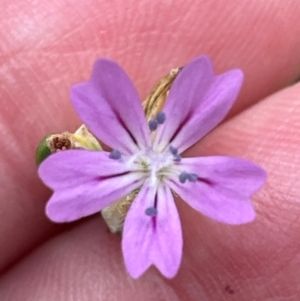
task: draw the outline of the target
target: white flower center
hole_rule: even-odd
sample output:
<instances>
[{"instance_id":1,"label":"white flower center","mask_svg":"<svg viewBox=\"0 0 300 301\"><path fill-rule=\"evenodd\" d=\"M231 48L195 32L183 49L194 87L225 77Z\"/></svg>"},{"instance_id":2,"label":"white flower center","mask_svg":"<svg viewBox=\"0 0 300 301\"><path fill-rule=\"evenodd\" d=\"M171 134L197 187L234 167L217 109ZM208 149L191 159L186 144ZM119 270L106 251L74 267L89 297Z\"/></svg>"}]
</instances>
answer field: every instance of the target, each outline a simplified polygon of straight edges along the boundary
<instances>
[{"instance_id":1,"label":"white flower center","mask_svg":"<svg viewBox=\"0 0 300 301\"><path fill-rule=\"evenodd\" d=\"M163 180L173 175L179 175L180 171L177 165L178 160L178 156L174 156L169 150L161 153L156 151L151 148L139 154L134 155L130 161L134 170L141 172L143 176L149 180L149 185L157 185L158 182Z\"/></svg>"}]
</instances>

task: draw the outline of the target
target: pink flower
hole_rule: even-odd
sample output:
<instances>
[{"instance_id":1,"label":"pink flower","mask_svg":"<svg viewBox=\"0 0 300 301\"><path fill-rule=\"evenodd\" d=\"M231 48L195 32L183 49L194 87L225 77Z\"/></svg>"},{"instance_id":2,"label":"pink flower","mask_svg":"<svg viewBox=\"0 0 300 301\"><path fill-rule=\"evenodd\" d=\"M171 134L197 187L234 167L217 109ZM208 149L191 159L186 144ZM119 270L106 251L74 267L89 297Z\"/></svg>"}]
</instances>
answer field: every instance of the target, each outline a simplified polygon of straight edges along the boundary
<instances>
[{"instance_id":1,"label":"pink flower","mask_svg":"<svg viewBox=\"0 0 300 301\"><path fill-rule=\"evenodd\" d=\"M218 76L214 74L211 61L205 55L195 59L183 68L174 82L168 96L164 109L147 124L138 95L131 81L118 64L106 59L100 59L95 63L92 75L89 81L74 86L71 91L72 102L78 114L91 131L102 141L113 148L112 152L80 150L72 150L60 152L51 156L40 165L39 174L42 179L54 192L46 207L47 217L56 222L69 222L95 213L138 188L139 192L132 204L125 220L122 242L122 246L126 267L132 277L137 278L153 264L168 278L174 277L180 266L183 243L180 220L174 201L172 191L177 194L194 209L217 221L235 225L253 221L255 214L249 198L264 184L266 176L264 170L255 164L243 159L219 156L186 158L181 158L180 154L212 130L225 116L234 103L243 81L243 73L239 70L232 70Z\"/></svg>"}]
</instances>

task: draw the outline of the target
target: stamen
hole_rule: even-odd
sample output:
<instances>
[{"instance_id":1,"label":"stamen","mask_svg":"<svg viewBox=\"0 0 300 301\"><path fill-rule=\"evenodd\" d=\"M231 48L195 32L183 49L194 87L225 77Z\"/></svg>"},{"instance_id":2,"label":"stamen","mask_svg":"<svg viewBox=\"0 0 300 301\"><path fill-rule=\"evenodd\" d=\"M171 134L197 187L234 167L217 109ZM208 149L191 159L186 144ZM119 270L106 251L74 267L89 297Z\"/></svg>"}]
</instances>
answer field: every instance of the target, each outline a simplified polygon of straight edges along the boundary
<instances>
[{"instance_id":1,"label":"stamen","mask_svg":"<svg viewBox=\"0 0 300 301\"><path fill-rule=\"evenodd\" d=\"M179 180L181 183L185 183L188 178L188 176L189 174L185 172L182 172L179 176Z\"/></svg>"},{"instance_id":2,"label":"stamen","mask_svg":"<svg viewBox=\"0 0 300 301\"><path fill-rule=\"evenodd\" d=\"M155 207L149 207L145 210L145 214L152 217L157 215L158 211L157 210Z\"/></svg>"},{"instance_id":3,"label":"stamen","mask_svg":"<svg viewBox=\"0 0 300 301\"><path fill-rule=\"evenodd\" d=\"M171 145L170 144L169 149L171 153L171 154L176 155L178 154L178 149L174 147Z\"/></svg>"},{"instance_id":4,"label":"stamen","mask_svg":"<svg viewBox=\"0 0 300 301\"><path fill-rule=\"evenodd\" d=\"M198 175L193 173L189 173L191 174L188 174L188 180L191 182L196 182L198 178Z\"/></svg>"},{"instance_id":5,"label":"stamen","mask_svg":"<svg viewBox=\"0 0 300 301\"><path fill-rule=\"evenodd\" d=\"M156 117L156 120L158 124L163 124L165 122L166 116L164 112L159 112Z\"/></svg>"},{"instance_id":6,"label":"stamen","mask_svg":"<svg viewBox=\"0 0 300 301\"><path fill-rule=\"evenodd\" d=\"M112 150L109 155L109 158L112 159L116 160L121 158L121 154L120 151L116 150Z\"/></svg>"},{"instance_id":7,"label":"stamen","mask_svg":"<svg viewBox=\"0 0 300 301\"><path fill-rule=\"evenodd\" d=\"M176 156L175 154L173 161L177 162L181 161L182 158L181 157L178 153Z\"/></svg>"},{"instance_id":8,"label":"stamen","mask_svg":"<svg viewBox=\"0 0 300 301\"><path fill-rule=\"evenodd\" d=\"M189 173L183 172L179 175L179 180L181 183L185 183L186 181L187 180L191 182L196 182L198 179L199 178L197 174L193 173Z\"/></svg>"},{"instance_id":9,"label":"stamen","mask_svg":"<svg viewBox=\"0 0 300 301\"><path fill-rule=\"evenodd\" d=\"M152 132L156 130L157 129L158 123L156 120L152 119L148 122L148 125L151 132L152 130Z\"/></svg>"}]
</instances>

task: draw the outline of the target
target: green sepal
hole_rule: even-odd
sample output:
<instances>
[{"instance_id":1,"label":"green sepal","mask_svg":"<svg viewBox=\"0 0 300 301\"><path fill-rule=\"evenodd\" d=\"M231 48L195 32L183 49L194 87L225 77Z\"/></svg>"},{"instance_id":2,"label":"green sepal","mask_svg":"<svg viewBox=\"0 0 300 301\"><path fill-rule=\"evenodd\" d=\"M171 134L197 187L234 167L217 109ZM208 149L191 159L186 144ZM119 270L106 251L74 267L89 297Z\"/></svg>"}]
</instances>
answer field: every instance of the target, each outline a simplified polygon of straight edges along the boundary
<instances>
[{"instance_id":1,"label":"green sepal","mask_svg":"<svg viewBox=\"0 0 300 301\"><path fill-rule=\"evenodd\" d=\"M36 150L36 154L35 158L36 160L36 164L38 165L43 161L50 155L51 155L51 151L47 145L46 141L49 136L49 135L43 138L39 144Z\"/></svg>"}]
</instances>

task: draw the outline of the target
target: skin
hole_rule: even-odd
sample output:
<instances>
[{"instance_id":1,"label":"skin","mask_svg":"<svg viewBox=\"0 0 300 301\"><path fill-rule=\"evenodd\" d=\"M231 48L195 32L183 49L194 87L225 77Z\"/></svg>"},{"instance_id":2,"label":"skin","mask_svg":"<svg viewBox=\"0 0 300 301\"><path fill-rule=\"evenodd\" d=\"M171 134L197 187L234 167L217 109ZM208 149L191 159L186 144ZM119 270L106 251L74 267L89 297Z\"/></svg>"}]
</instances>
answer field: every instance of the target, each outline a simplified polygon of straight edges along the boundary
<instances>
[{"instance_id":1,"label":"skin","mask_svg":"<svg viewBox=\"0 0 300 301\"><path fill-rule=\"evenodd\" d=\"M299 300L300 238L300 171L300 135L300 84L294 84L300 76L300 26L300 2L295 0L280 1L274 0L257 1L189 0L166 1L154 0L129 1L79 0L73 3L65 0L41 1L2 0L0 4L0 97L1 101L0 120L0 132L6 137L1 139L0 169L0 293L2 301L17 300L90 300L178 300L182 301L205 300L211 301L236 300L240 301L261 300ZM119 62L133 79L140 94L143 99L157 79L174 67L181 66L203 52L213 59L217 73L237 67L245 72L245 82L237 102L226 120L185 154L191 156L222 154L246 158L263 166L268 171L268 181L262 190L252 198L258 216L253 223L240 226L229 226L215 222L194 211L181 201L177 199L184 235L184 249L181 269L173 280L164 279L154 267L137 280L130 279L124 267L120 245L120 238L107 232L106 226L98 215L67 225L54 225L44 216L44 207L50 194L37 177L34 155L36 145L46 133L75 129L81 124L69 101L69 89L72 84L88 79L94 59L102 56L109 57Z\"/></svg>"}]
</instances>

